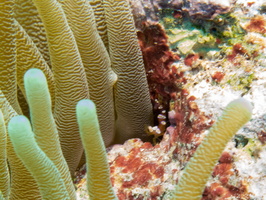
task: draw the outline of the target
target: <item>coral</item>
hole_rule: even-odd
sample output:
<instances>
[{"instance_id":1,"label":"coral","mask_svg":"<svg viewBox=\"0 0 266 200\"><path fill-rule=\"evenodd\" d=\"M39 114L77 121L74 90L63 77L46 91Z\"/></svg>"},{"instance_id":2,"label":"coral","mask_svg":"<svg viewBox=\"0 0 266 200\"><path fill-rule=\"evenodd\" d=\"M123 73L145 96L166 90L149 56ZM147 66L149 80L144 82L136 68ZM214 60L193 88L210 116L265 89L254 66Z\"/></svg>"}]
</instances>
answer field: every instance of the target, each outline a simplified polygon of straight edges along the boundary
<instances>
[{"instance_id":1,"label":"coral","mask_svg":"<svg viewBox=\"0 0 266 200\"><path fill-rule=\"evenodd\" d=\"M188 54L184 60L184 64L188 66L192 67L193 63L198 60L200 56L198 55L200 54L189 54L189 56Z\"/></svg>"},{"instance_id":2,"label":"coral","mask_svg":"<svg viewBox=\"0 0 266 200\"><path fill-rule=\"evenodd\" d=\"M216 72L212 75L212 79L218 83L222 81L221 80L224 78L225 74L222 72Z\"/></svg>"},{"instance_id":3,"label":"coral","mask_svg":"<svg viewBox=\"0 0 266 200\"><path fill-rule=\"evenodd\" d=\"M206 81L214 85L220 85L228 80L228 76L223 68L232 53L231 64L246 72L250 72L240 81L244 88L250 88L253 83L254 78L246 59L251 59L248 63L258 60L262 51L258 42L264 37L253 37L256 33L250 38L239 36L237 31L238 23L231 30L228 24L235 20L233 15L227 19L228 15L219 14L219 9L213 13L213 3L205 7L212 12L197 14L198 10L193 11L189 6L187 12L184 6L181 10L164 9L165 15L162 20L171 37L173 52L169 48L168 39L162 28L154 23L142 24L142 28L138 35L143 53L143 60L137 43L132 17L129 13L129 8L125 1L92 1L92 8L87 1L35 1L39 11L29 0L16 0L16 3L5 0L12 6L6 10L11 14L4 17L8 28L11 28L11 42L0 32L6 47L8 43L15 48L17 55L12 50L10 63L3 57L3 69L17 59L17 68L10 67L13 77L9 80L4 77L3 81L11 81L12 92L4 91L6 97L0 92L0 101L5 123L8 123L11 117L17 114L13 108L20 114L20 110L16 108L16 96L18 92L19 104L23 105L22 98L29 94L23 87L30 88L29 84L23 82L23 75L26 70L35 66L42 69L48 80L52 105L42 107L51 111L48 118L55 117L60 133L74 133L73 139L65 137L61 140L72 174L76 168L82 152L81 145L77 138L78 130L75 107L79 99L90 97L97 104L93 114L95 118L97 109L100 125L106 146L134 137L149 138L144 135L143 126L152 124L151 115L152 110L146 81L148 80L155 112L154 118L158 129L152 129L150 133L155 135L154 143L160 137L162 143L153 146L149 143L143 143L138 139L128 140L137 146L130 150L130 157L118 154L118 160L114 160L111 170L119 175L119 168L124 172L122 175L132 174L116 180L112 176L112 183L121 183L123 190L118 190L119 198L142 199L149 195L153 198L164 196L165 188L159 184L165 180L166 170L157 161L165 166L169 164L168 160L162 155L157 155L156 159L149 163L144 159L151 157L165 147L163 152L172 156L170 160L175 160L177 165L168 179L175 186L178 174L186 164L202 140L203 136L202 132L212 124L205 115L200 113L193 96L188 96L188 91L180 88L187 81L183 76L189 74L178 67L183 65L183 58L177 63L180 58L176 53L182 53L186 67L192 69L191 73L202 73L200 66L206 70L206 56L221 48L227 49L220 57L224 56L221 62L212 61L216 66L220 64L219 69L216 68ZM38 188L31 175L25 168L21 160L17 158L8 137L7 140L7 157L12 175L10 199L40 199ZM222 158L213 173L218 182L212 181L202 196L213 198L229 196L235 196L245 193L245 186L231 184L227 179L231 176L230 169L234 169L233 165ZM56 173L64 174L62 165L66 166L61 154L52 155L47 147L46 138L42 139L37 127L43 124L51 129L50 133L56 133L54 121L44 120L38 121L44 110L35 113L29 95L25 101L29 102L32 127L39 147L38 152L43 151L57 167ZM88 164L88 184L99 177L92 177L91 173L100 161L96 160L96 164ZM69 193L73 193L73 186L68 174L63 184ZM108 177L105 173L103 180L106 185L99 187L112 190ZM103 143L94 142L102 148L99 152L99 158L105 155ZM52 142L57 146L53 151L60 152L58 138ZM143 194L136 196L138 187L142 187ZM27 114L27 105L20 108L23 113ZM248 44L238 45L243 37ZM186 31L172 30L177 27L185 28ZM93 193L89 190L90 198L97 197ZM34 34L35 25L41 28ZM106 196L115 197L112 193L106 192ZM94 9L97 25L94 23L93 10ZM114 134L115 122L117 129L119 134ZM80 113L87 109L81 105ZM102 172L107 172L109 167L105 166ZM206 12L201 6L205 4L198 4L199 8ZM190 21L186 21L187 13L190 17ZM205 26L199 27L203 19ZM117 90L113 96L113 85ZM252 46L256 46L256 50L250 50ZM72 145L67 144L69 140L73 141ZM143 61L147 71L144 73ZM150 192L144 187L151 187ZM212 17L209 23L206 18ZM1 53L9 53L1 49ZM160 6L165 6L162 0ZM56 16L51 18L46 14ZM17 76L17 82L12 81ZM164 145L170 141L170 146ZM166 189L170 193L170 186ZM15 14L11 13L14 7ZM86 105L91 103L83 101ZM143 95L138 95L140 90ZM229 45L235 45L232 49ZM55 23L54 19L60 22ZM17 92L17 83L19 88ZM72 153L69 147L73 149ZM98 159L103 161L107 159ZM132 168L126 165L130 164ZM176 32L177 36L173 37Z\"/></svg>"},{"instance_id":4,"label":"coral","mask_svg":"<svg viewBox=\"0 0 266 200\"><path fill-rule=\"evenodd\" d=\"M192 0L188 1L182 0L174 0L170 1L164 0L130 0L130 2L133 12L135 19L136 27L141 28L143 22L149 20L154 21L158 21L160 17L160 11L165 10L174 10L179 13L185 13L192 19L199 22L206 19L208 20L214 18L218 15L227 13L231 10L232 6L232 2L226 0L222 2L211 0L207 2L203 0Z\"/></svg>"},{"instance_id":5,"label":"coral","mask_svg":"<svg viewBox=\"0 0 266 200\"><path fill-rule=\"evenodd\" d=\"M10 10L12 17L8 16L3 19L10 20L15 16L18 20L13 23L5 23L13 25L8 28L19 30L18 35L18 69L13 68L9 68L13 73L18 72L18 83L23 94L25 95L22 78L23 74L27 68L35 67L45 69L47 77L49 81L49 89L51 89L54 116L57 124L64 154L73 174L82 153L81 143L78 135L77 124L75 120L75 105L78 100L89 97L89 87L90 89L90 98L95 101L99 115L99 120L104 137L105 145L108 146L114 142L115 132L114 124L117 122L116 129L120 136L117 136L116 142L122 142L131 137L144 137L144 126L152 123L152 109L147 86L147 82L142 61L141 53L138 45L133 22L126 24L127 21L123 22L127 26L124 38L111 35L121 32L115 26L109 25L110 30L107 37L118 39L121 43L120 48L110 51L112 59L110 59L107 51L99 37L93 15L93 11L87 1L74 2L68 1L45 1L47 2L34 1L35 5L30 1L26 0L17 2L22 4L21 5L11 4ZM37 23L41 27L40 32L45 31L45 36L42 34L33 34L35 27L32 23ZM139 98L140 93L134 98L135 91L130 96L128 91L132 91L138 87L143 98ZM124 4L127 8L123 14L132 18L129 8L125 0ZM121 74L125 62L127 62L127 68L132 74L132 76L125 72ZM124 60L122 64L114 63L116 59L125 58L128 54L128 60ZM117 81L115 88L120 88L114 97L112 93L114 84ZM49 48L49 61L40 53L47 54L47 45ZM119 78L111 69L111 62L113 62L112 67L116 68ZM122 132L117 130L125 124L126 126ZM3 59L0 60L4 62L1 66L5 67L7 62ZM52 20L51 15L56 16L56 23ZM132 87L132 90L122 90L125 87ZM126 123L119 123L120 119L126 120ZM123 49L125 51L116 54L115 52ZM29 12L21 6L29 7ZM114 108L114 99L121 102L115 102L116 108ZM52 66L52 74L48 66ZM11 12L15 9L15 15ZM108 23L114 23L107 19ZM17 95L9 95L13 98ZM109 5L104 7L108 10ZM135 122L134 126L129 124ZM128 43L124 45L124 40ZM130 52L125 52L130 48ZM5 6L0 8L7 9ZM129 100L133 103L128 104ZM115 109L117 116L114 115ZM135 114L131 113L134 109ZM135 87L132 83L136 83ZM77 18L79 23L76 23ZM11 83L16 86L14 82ZM130 33L130 39L128 39Z\"/></svg>"},{"instance_id":6,"label":"coral","mask_svg":"<svg viewBox=\"0 0 266 200\"><path fill-rule=\"evenodd\" d=\"M181 144L190 144L192 143L197 145L197 139L200 139L194 135L198 135L208 128L210 128L213 122L213 121L206 122L210 119L210 117L201 112L198 107L195 101L197 99L193 96L189 96L189 92L184 89L178 94L178 98L175 102L174 108L175 114L174 118L176 127L175 131L176 131L178 136L178 140ZM194 148L192 144L192 149L189 149L192 155L193 151L191 151Z\"/></svg>"},{"instance_id":7,"label":"coral","mask_svg":"<svg viewBox=\"0 0 266 200\"><path fill-rule=\"evenodd\" d=\"M262 130L258 133L258 138L261 143L264 144L266 143L266 132Z\"/></svg>"},{"instance_id":8,"label":"coral","mask_svg":"<svg viewBox=\"0 0 266 200\"><path fill-rule=\"evenodd\" d=\"M239 43L238 43L234 45L232 50L232 54L228 55L228 59L231 60L233 60L238 54L243 55L247 54L247 50L245 50L245 48Z\"/></svg>"},{"instance_id":9,"label":"coral","mask_svg":"<svg viewBox=\"0 0 266 200\"><path fill-rule=\"evenodd\" d=\"M177 18L176 11L169 9L165 9L160 12L160 20L161 24L165 27L167 35L169 36L169 41L171 49L175 49L178 53L185 57L190 54L200 53L205 54L208 50L213 49L217 49L216 37L214 34L206 33L215 24L214 21L205 22L202 26L202 24L197 24L197 22L193 22L191 18L186 18L185 11L180 13Z\"/></svg>"},{"instance_id":10,"label":"coral","mask_svg":"<svg viewBox=\"0 0 266 200\"><path fill-rule=\"evenodd\" d=\"M131 139L127 141L122 145L114 145L108 153L108 158L110 166L111 178L112 183L116 191L118 198L122 200L127 199L156 199L160 198L168 200L174 192L173 191L173 187L177 184L177 180L182 178L182 169L188 165L186 161L193 156L187 154L194 152L199 143L202 142L202 135L197 134L197 125L192 125L195 127L189 128L194 130L193 140L186 143L185 142L181 143L179 138L180 133L176 131L174 126L168 127L160 143L158 143L154 146L147 142L145 143L138 139ZM237 171L233 165L233 160L232 155L224 152L221 157L212 174L213 178L203 193L203 199L207 199L211 196L219 197L219 190L223 194L220 196L237 197L243 197L247 196L247 191L244 182L235 177L237 176ZM87 191L83 189L87 178L79 174L78 191L79 196L86 196ZM204 118L200 114L196 112L195 104L190 98L190 104L193 105L195 115L202 121L198 122L194 122L193 124L204 125ZM187 148L193 145L197 146L196 147ZM205 123L208 123L208 118L206 118ZM209 176L211 176L211 172L210 170ZM205 131L207 127L205 124ZM215 188L218 188L217 192ZM204 131L204 126L202 128Z\"/></svg>"},{"instance_id":11,"label":"coral","mask_svg":"<svg viewBox=\"0 0 266 200\"><path fill-rule=\"evenodd\" d=\"M219 162L215 167L212 174L212 177L216 177L216 179L208 186L205 189L202 196L202 200L215 199L219 199L230 198L235 197L239 199L248 199L247 193L247 187L244 182L245 181L240 180L240 182L234 175L238 173L233 164L233 157L229 153L225 151L221 156L219 160ZM229 181L233 179L235 180L231 181Z\"/></svg>"},{"instance_id":12,"label":"coral","mask_svg":"<svg viewBox=\"0 0 266 200\"><path fill-rule=\"evenodd\" d=\"M232 88L238 90L242 90L244 92L248 91L250 88L250 86L255 78L254 73L243 73L245 74L241 74L237 76L233 75L230 80L227 81L228 84L232 85Z\"/></svg>"},{"instance_id":13,"label":"coral","mask_svg":"<svg viewBox=\"0 0 266 200\"><path fill-rule=\"evenodd\" d=\"M171 155L173 147L168 144L158 144L154 147L149 143L144 143L138 139L132 139L127 141L124 145L115 145L112 149L108 154L110 155L115 152L117 152L117 156L110 159L109 157L111 176L111 180L115 188L117 188L117 195L119 199L141 199L146 198L155 199L163 194L165 187L164 181L165 181L164 173L169 167L167 166L168 160L164 160L163 156L155 152L162 150L164 155ZM155 160L147 162L146 158L148 155Z\"/></svg>"},{"instance_id":14,"label":"coral","mask_svg":"<svg viewBox=\"0 0 266 200\"><path fill-rule=\"evenodd\" d=\"M205 2L207 1L195 0L191 0L189 8L190 7L189 11L188 11L191 18L195 20L196 19L211 19L215 17L219 14L223 13L227 13L230 11L231 7L232 6L230 1L228 0L223 1L221 2L213 0L208 1L208 3Z\"/></svg>"},{"instance_id":15,"label":"coral","mask_svg":"<svg viewBox=\"0 0 266 200\"><path fill-rule=\"evenodd\" d=\"M260 33L264 35L266 34L266 20L264 16L260 15L253 17L248 24L246 24L245 28L247 31Z\"/></svg>"}]
</instances>

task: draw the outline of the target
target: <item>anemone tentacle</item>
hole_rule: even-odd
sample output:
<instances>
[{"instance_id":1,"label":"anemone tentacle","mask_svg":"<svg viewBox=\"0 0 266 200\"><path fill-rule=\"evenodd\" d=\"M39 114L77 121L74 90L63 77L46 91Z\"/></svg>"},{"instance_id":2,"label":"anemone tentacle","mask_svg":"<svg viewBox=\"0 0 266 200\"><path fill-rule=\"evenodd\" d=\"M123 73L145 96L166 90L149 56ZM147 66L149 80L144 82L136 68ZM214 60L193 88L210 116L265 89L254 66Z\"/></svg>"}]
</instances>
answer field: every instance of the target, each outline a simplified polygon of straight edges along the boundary
<instances>
[{"instance_id":1,"label":"anemone tentacle","mask_svg":"<svg viewBox=\"0 0 266 200\"><path fill-rule=\"evenodd\" d=\"M48 0L44 1L34 0L33 1L37 8L44 25L46 31L51 61L55 82L55 103L54 114L60 137L61 146L65 157L70 168L71 173L73 174L77 167L83 151L81 141L79 136L78 127L75 118L75 106L78 101L85 98L89 98L88 86L85 71L82 62L73 33L68 24L66 17L60 4L55 0Z\"/></svg>"},{"instance_id":2,"label":"anemone tentacle","mask_svg":"<svg viewBox=\"0 0 266 200\"><path fill-rule=\"evenodd\" d=\"M114 71L117 75L118 79L114 87L116 117L116 135L115 142L121 143L130 138L138 137L142 138L147 136L144 131L146 125L152 125L152 108L143 60L137 38L136 31L134 24L133 16L131 12L129 2L125 0L118 1L112 0L103 1L105 12L109 45L109 52L111 60L111 64Z\"/></svg>"},{"instance_id":3,"label":"anemone tentacle","mask_svg":"<svg viewBox=\"0 0 266 200\"><path fill-rule=\"evenodd\" d=\"M41 69L47 78L49 89L51 95L52 105L54 105L54 100L55 96L54 92L55 88L54 77L52 72L47 63L44 59L43 56L35 44L30 37L19 23L15 20L16 34L16 43L17 57L16 55L17 63L17 83L24 96L25 97L26 97L23 78L26 71L31 68L36 68Z\"/></svg>"},{"instance_id":4,"label":"anemone tentacle","mask_svg":"<svg viewBox=\"0 0 266 200\"><path fill-rule=\"evenodd\" d=\"M102 0L91 0L90 3L93 9L95 18L95 21L97 25L97 29L100 36L108 52L109 48L109 45L107 33L107 27L105 17L106 19L105 14L103 5L104 5Z\"/></svg>"},{"instance_id":5,"label":"anemone tentacle","mask_svg":"<svg viewBox=\"0 0 266 200\"><path fill-rule=\"evenodd\" d=\"M6 132L6 128L3 115L1 109L0 111L0 151L0 190L3 197L7 199L9 195L10 189L9 185L10 183L9 172L7 162L7 142L6 138L7 138Z\"/></svg>"},{"instance_id":6,"label":"anemone tentacle","mask_svg":"<svg viewBox=\"0 0 266 200\"><path fill-rule=\"evenodd\" d=\"M39 199L40 197L36 181L34 179L26 168L16 154L12 145L8 133L7 142L7 155L10 173L12 173L12 175L10 183L10 192L9 199L11 200L15 200L19 199L23 200L30 199ZM17 116L17 114L13 108L9 103L5 97L1 90L0 91L0 108L3 114L4 120L7 128L7 125L12 117ZM27 192L30 191L32 192Z\"/></svg>"},{"instance_id":7,"label":"anemone tentacle","mask_svg":"<svg viewBox=\"0 0 266 200\"><path fill-rule=\"evenodd\" d=\"M75 190L73 186L69 170L66 162L63 156L59 140L58 132L56 126L52 113L51 101L46 79L42 71L38 69L32 68L25 73L24 77L24 81L26 92L26 94L30 109L32 127L37 144L40 148L53 163L58 170L61 178L66 188L68 195L71 199L75 198ZM54 145L48 145L52 143Z\"/></svg>"},{"instance_id":8,"label":"anemone tentacle","mask_svg":"<svg viewBox=\"0 0 266 200\"><path fill-rule=\"evenodd\" d=\"M0 2L0 81L1 89L10 104L17 112L21 114L22 112L19 105L17 98L16 72L16 41L15 34L16 36L15 28L14 8L14 0L5 0Z\"/></svg>"},{"instance_id":9,"label":"anemone tentacle","mask_svg":"<svg viewBox=\"0 0 266 200\"><path fill-rule=\"evenodd\" d=\"M223 113L216 123L212 127L208 135L204 139L198 148L193 156L189 161L173 194L172 200L185 200L189 199L194 200L199 200L202 198L202 194L208 179L215 165L218 161L226 145L229 141L240 128L246 123L250 120L252 112L252 107L251 103L241 97L229 103L225 109Z\"/></svg>"},{"instance_id":10,"label":"anemone tentacle","mask_svg":"<svg viewBox=\"0 0 266 200\"><path fill-rule=\"evenodd\" d=\"M81 138L84 146L87 164L87 186L90 198L92 200L102 199L107 200L118 200L113 190L110 179L109 165L108 165L106 152L102 138L99 126L97 115L96 108L94 104L91 100L85 100L80 101L77 105L76 109Z\"/></svg>"},{"instance_id":11,"label":"anemone tentacle","mask_svg":"<svg viewBox=\"0 0 266 200\"><path fill-rule=\"evenodd\" d=\"M15 18L19 24L23 27L24 30L27 34L32 40L42 55L48 66L51 67L50 55L49 52L45 29L37 9L32 0L14 0L15 2L15 6L14 10Z\"/></svg>"},{"instance_id":12,"label":"anemone tentacle","mask_svg":"<svg viewBox=\"0 0 266 200\"><path fill-rule=\"evenodd\" d=\"M58 170L54 164L46 155L37 144L34 137L34 133L32 132L30 123L28 119L24 116L19 115L12 118L8 125L8 130L11 141L14 147L16 153L23 163L31 173L34 177L38 184L39 189L43 199L50 200L63 199L70 200L64 183L62 179Z\"/></svg>"},{"instance_id":13,"label":"anemone tentacle","mask_svg":"<svg viewBox=\"0 0 266 200\"><path fill-rule=\"evenodd\" d=\"M90 94L90 99L93 100L96 105L99 118L100 127L104 140L106 146L110 146L113 142L115 133L114 121L115 122L113 87L117 79L116 75L111 68L111 62L107 51L98 33L92 9L88 1L84 0L77 1L73 0L66 1L59 1L62 5L72 31L75 37L85 70L89 88Z\"/></svg>"}]
</instances>

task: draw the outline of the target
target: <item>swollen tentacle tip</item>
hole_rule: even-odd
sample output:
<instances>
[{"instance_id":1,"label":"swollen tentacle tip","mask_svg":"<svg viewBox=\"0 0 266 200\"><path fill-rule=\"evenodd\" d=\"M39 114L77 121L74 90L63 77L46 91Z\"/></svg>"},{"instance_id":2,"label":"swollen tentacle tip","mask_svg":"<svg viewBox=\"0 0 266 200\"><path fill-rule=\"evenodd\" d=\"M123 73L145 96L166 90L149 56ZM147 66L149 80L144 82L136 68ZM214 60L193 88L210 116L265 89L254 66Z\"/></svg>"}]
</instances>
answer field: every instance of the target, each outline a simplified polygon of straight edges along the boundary
<instances>
[{"instance_id":1,"label":"swollen tentacle tip","mask_svg":"<svg viewBox=\"0 0 266 200\"><path fill-rule=\"evenodd\" d=\"M30 69L26 72L24 78L25 76L25 79L33 78L44 79L45 77L45 76L42 71L42 70L36 68L32 68Z\"/></svg>"},{"instance_id":2,"label":"swollen tentacle tip","mask_svg":"<svg viewBox=\"0 0 266 200\"><path fill-rule=\"evenodd\" d=\"M97 116L96 107L92 100L87 99L83 99L78 102L76 107L76 111L78 118L86 118L88 120L93 120L97 119Z\"/></svg>"},{"instance_id":3,"label":"swollen tentacle tip","mask_svg":"<svg viewBox=\"0 0 266 200\"><path fill-rule=\"evenodd\" d=\"M36 68L32 68L30 69L25 73L24 78L25 87L37 88L41 87L45 82L46 85L46 78L43 72L42 71L42 70Z\"/></svg>"},{"instance_id":4,"label":"swollen tentacle tip","mask_svg":"<svg viewBox=\"0 0 266 200\"><path fill-rule=\"evenodd\" d=\"M13 117L8 124L8 132L11 134L19 136L21 131L28 131L31 126L30 127L30 123L29 121L26 117L22 115L18 115L18 116Z\"/></svg>"},{"instance_id":5,"label":"swollen tentacle tip","mask_svg":"<svg viewBox=\"0 0 266 200\"><path fill-rule=\"evenodd\" d=\"M235 107L235 106L240 107L238 108L242 110L240 111L247 113L245 114L250 116L248 117L251 117L253 108L253 106L251 102L241 97L241 98L236 99L229 103L227 107Z\"/></svg>"},{"instance_id":6,"label":"swollen tentacle tip","mask_svg":"<svg viewBox=\"0 0 266 200\"><path fill-rule=\"evenodd\" d=\"M236 100L232 102L235 102L241 105L245 108L250 112L252 112L253 108L253 106L251 102L243 98L238 98L240 99L236 99Z\"/></svg>"},{"instance_id":7,"label":"swollen tentacle tip","mask_svg":"<svg viewBox=\"0 0 266 200\"><path fill-rule=\"evenodd\" d=\"M19 153L16 151L20 151L24 149L24 145L26 145L30 139L31 141L33 137L32 132L31 126L29 121L25 116L19 115L14 117L9 121L8 126L8 133L10 137L10 139L13 145L17 155Z\"/></svg>"},{"instance_id":8,"label":"swollen tentacle tip","mask_svg":"<svg viewBox=\"0 0 266 200\"><path fill-rule=\"evenodd\" d=\"M96 115L96 108L94 103L92 103L94 102L88 99L82 99L84 100L80 100L77 104L76 109L77 113L89 113L93 114L95 113Z\"/></svg>"},{"instance_id":9,"label":"swollen tentacle tip","mask_svg":"<svg viewBox=\"0 0 266 200\"><path fill-rule=\"evenodd\" d=\"M84 100L80 100L77 105L77 109L83 109L96 110L95 105L91 100L87 99L82 99Z\"/></svg>"}]
</instances>

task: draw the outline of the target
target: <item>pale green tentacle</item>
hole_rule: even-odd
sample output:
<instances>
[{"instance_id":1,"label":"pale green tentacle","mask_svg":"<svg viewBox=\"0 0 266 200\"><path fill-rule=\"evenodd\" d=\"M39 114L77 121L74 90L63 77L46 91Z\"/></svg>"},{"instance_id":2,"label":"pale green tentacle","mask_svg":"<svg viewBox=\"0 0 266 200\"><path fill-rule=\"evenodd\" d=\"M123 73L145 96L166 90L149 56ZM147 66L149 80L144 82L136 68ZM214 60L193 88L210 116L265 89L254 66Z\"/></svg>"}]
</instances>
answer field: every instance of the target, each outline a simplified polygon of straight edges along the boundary
<instances>
[{"instance_id":1,"label":"pale green tentacle","mask_svg":"<svg viewBox=\"0 0 266 200\"><path fill-rule=\"evenodd\" d=\"M7 142L7 154L9 166L9 168L12 173L10 189L10 193L9 200L16 200L18 199L22 200L35 199L39 199L40 196L36 182L30 173L25 167L14 151L14 149L12 145L8 133ZM13 108L9 103L3 94L1 90L0 93L0 108L3 114L6 125L6 127L11 118L17 115ZM27 192L30 191L32 192Z\"/></svg>"},{"instance_id":2,"label":"pale green tentacle","mask_svg":"<svg viewBox=\"0 0 266 200\"><path fill-rule=\"evenodd\" d=\"M8 125L8 130L10 137L12 143L14 147L16 153L23 163L32 174L36 181L39 187L42 199L47 200L65 200L70 199L66 190L66 188L62 178L61 179L60 173L53 163L40 148L37 144L34 137L34 133L32 132L30 122L26 117L22 116L14 116L10 121Z\"/></svg>"},{"instance_id":3,"label":"pale green tentacle","mask_svg":"<svg viewBox=\"0 0 266 200\"><path fill-rule=\"evenodd\" d=\"M32 0L37 8L44 25L46 31L49 48L52 67L54 75L55 85L55 101L54 116L58 129L62 150L72 174L73 176L80 160L83 150L78 130L78 126L75 117L75 106L79 100L89 97L88 88L85 71L82 62L74 36L68 24L66 17L60 4L55 0Z\"/></svg>"},{"instance_id":4,"label":"pale green tentacle","mask_svg":"<svg viewBox=\"0 0 266 200\"><path fill-rule=\"evenodd\" d=\"M59 140L58 132L56 126L52 113L51 100L49 92L47 85L46 79L42 71L38 69L29 69L24 76L24 81L28 103L29 103L31 119L32 127L35 134L35 138L38 145L47 156L54 164L59 171L62 178L65 184L68 193L72 200L75 198L75 191L67 164L63 156Z\"/></svg>"},{"instance_id":5,"label":"pale green tentacle","mask_svg":"<svg viewBox=\"0 0 266 200\"><path fill-rule=\"evenodd\" d=\"M82 140L85 151L87 166L87 186L89 192L90 200L95 200L99 199L106 200L118 200L111 186L109 168L107 160L106 152L99 127L97 115L96 110L94 103L90 100L81 100L77 105L76 109L81 138Z\"/></svg>"},{"instance_id":6,"label":"pale green tentacle","mask_svg":"<svg viewBox=\"0 0 266 200\"><path fill-rule=\"evenodd\" d=\"M229 141L234 135L244 124L250 120L252 112L252 105L247 101L242 98L230 102L225 109L222 115L218 120L212 127L209 133L198 148L193 156L189 161L185 169L184 173L179 181L175 191L174 191L172 200L200 200L207 181L215 165L218 161L226 145Z\"/></svg>"}]
</instances>

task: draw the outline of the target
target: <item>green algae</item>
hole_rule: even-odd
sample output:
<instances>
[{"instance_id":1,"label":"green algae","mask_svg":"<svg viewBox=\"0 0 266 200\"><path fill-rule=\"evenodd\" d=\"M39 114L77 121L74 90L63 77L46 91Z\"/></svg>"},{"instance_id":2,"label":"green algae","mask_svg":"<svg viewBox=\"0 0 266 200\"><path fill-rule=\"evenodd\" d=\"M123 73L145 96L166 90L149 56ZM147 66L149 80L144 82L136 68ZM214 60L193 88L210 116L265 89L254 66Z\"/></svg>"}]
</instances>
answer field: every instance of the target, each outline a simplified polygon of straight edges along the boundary
<instances>
[{"instance_id":1,"label":"green algae","mask_svg":"<svg viewBox=\"0 0 266 200\"><path fill-rule=\"evenodd\" d=\"M212 19L192 19L187 13L182 11L178 12L172 9L162 9L159 14L159 22L163 25L168 36L170 48L177 51L180 55L184 57L189 54L198 53L202 55L206 55L210 51L218 51L225 47L224 46L228 47L235 43L242 40L246 32L241 28L239 21L236 16L232 13L222 14L216 16Z\"/></svg>"},{"instance_id":2,"label":"green algae","mask_svg":"<svg viewBox=\"0 0 266 200\"><path fill-rule=\"evenodd\" d=\"M260 142L256 139L250 138L248 138L242 135L237 135L234 137L235 143L236 141L236 146L238 149L242 149L245 152L252 157L256 158L257 157L256 152L260 151L262 146Z\"/></svg>"},{"instance_id":3,"label":"green algae","mask_svg":"<svg viewBox=\"0 0 266 200\"><path fill-rule=\"evenodd\" d=\"M244 73L242 74L235 74L229 77L231 78L226 82L233 87L231 88L238 91L243 91L243 94L247 93L251 87L251 85L255 77L254 73Z\"/></svg>"}]
</instances>

